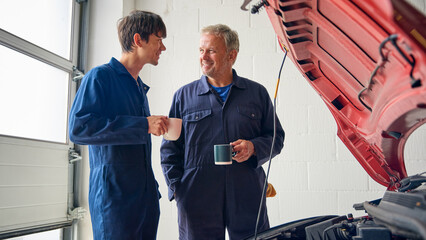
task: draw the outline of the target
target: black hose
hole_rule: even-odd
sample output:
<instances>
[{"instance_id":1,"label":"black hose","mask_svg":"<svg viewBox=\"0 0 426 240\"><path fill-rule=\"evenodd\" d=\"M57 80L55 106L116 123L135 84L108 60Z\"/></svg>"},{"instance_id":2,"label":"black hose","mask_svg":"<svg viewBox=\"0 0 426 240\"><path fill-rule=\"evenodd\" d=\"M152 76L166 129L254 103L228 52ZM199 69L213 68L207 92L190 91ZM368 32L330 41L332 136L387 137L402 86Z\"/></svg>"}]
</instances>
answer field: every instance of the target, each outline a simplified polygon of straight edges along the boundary
<instances>
[{"instance_id":1,"label":"black hose","mask_svg":"<svg viewBox=\"0 0 426 240\"><path fill-rule=\"evenodd\" d=\"M281 74L284 63L287 55L287 51L285 47L285 53L279 72L276 89L274 99L273 110L274 114L273 123L273 137L272 142L269 159L268 167L266 176L264 184L260 203L257 217L255 229L254 240L258 239L257 238L258 231L258 227L261 211L267 188L267 182L269 175L271 164L276 135L276 117L277 119L276 112L276 104L277 92L279 84Z\"/></svg>"}]
</instances>

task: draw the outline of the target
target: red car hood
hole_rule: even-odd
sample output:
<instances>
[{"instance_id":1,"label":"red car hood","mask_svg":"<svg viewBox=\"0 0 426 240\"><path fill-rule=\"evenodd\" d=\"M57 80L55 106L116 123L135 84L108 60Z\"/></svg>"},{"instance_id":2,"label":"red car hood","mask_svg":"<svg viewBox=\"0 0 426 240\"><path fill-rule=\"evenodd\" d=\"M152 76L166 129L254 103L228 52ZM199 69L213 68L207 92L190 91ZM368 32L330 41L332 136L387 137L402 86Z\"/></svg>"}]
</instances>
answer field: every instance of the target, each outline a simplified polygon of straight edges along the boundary
<instances>
[{"instance_id":1,"label":"red car hood","mask_svg":"<svg viewBox=\"0 0 426 240\"><path fill-rule=\"evenodd\" d=\"M402 0L263 0L268 15L283 50L288 49L288 54L309 83L323 99L336 121L338 128L337 134L367 172L374 180L392 190L399 186L399 181L407 176L404 161L404 146L409 135L426 121L426 21L424 15Z\"/></svg>"}]
</instances>

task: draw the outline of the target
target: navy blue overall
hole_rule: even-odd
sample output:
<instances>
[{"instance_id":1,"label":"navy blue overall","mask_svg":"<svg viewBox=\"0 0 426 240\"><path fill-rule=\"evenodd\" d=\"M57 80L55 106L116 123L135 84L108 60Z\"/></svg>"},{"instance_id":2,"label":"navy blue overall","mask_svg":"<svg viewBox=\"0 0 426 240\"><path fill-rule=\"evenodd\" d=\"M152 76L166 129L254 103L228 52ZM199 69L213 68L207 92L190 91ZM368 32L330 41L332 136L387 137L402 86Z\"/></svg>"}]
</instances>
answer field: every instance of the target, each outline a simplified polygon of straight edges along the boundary
<instances>
[{"instance_id":1,"label":"navy blue overall","mask_svg":"<svg viewBox=\"0 0 426 240\"><path fill-rule=\"evenodd\" d=\"M89 203L94 239L99 240L110 239L131 240L144 239L156 239L160 211L158 185L154 177L151 164L151 137L148 133L148 124L146 116L150 116L149 106L146 95L149 88L138 78L136 82L123 65L113 57L110 62L90 70L83 79L72 106L69 119L69 130L70 140L77 144L89 145L90 172Z\"/></svg>"},{"instance_id":2,"label":"navy blue overall","mask_svg":"<svg viewBox=\"0 0 426 240\"><path fill-rule=\"evenodd\" d=\"M254 234L258 209L260 203L265 176L262 166L269 158L272 143L274 114L272 102L265 88L256 82L240 77L233 71L233 82L225 103L208 83L206 76L183 87L175 93L169 116L183 119L183 127L181 137L176 141L163 140L161 148L161 159L162 167L169 189L169 200L176 198L177 203L180 239L204 240L209 239L225 239L225 229L227 229L231 240L239 240ZM220 166L214 164L214 145L233 142L239 139L249 140L254 144L256 155L241 164L234 161L232 165ZM284 132L277 118L277 132L273 155L279 154L283 146ZM269 225L266 207L266 200L263 203L259 226L260 231L268 229Z\"/></svg>"}]
</instances>

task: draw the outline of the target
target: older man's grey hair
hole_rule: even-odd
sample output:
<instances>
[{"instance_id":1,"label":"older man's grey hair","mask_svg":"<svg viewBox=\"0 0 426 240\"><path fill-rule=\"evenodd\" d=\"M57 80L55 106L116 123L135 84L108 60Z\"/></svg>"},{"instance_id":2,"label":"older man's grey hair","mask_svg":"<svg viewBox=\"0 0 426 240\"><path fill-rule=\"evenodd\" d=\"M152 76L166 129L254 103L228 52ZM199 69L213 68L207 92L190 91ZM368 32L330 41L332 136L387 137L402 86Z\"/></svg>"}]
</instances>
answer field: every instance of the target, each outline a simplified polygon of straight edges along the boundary
<instances>
[{"instance_id":1,"label":"older man's grey hair","mask_svg":"<svg viewBox=\"0 0 426 240\"><path fill-rule=\"evenodd\" d=\"M201 33L204 34L213 34L219 36L220 36L224 39L227 50L228 51L234 50L239 51L239 42L238 33L235 31L231 29L226 25L222 24L215 24L217 25L212 25L202 28Z\"/></svg>"}]
</instances>

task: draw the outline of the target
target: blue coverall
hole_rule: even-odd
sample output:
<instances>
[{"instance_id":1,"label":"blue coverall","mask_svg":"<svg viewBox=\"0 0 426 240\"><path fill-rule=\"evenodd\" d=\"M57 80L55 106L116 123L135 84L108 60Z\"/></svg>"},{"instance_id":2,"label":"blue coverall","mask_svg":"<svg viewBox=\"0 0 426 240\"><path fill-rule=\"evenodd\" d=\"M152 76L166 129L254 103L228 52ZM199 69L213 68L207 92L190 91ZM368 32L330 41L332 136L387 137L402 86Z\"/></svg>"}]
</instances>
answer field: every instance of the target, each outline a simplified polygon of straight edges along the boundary
<instances>
[{"instance_id":1,"label":"blue coverall","mask_svg":"<svg viewBox=\"0 0 426 240\"><path fill-rule=\"evenodd\" d=\"M271 149L273 134L273 120L274 114L272 102L265 88L256 82L240 77L233 71L233 82L227 98L224 103L208 82L206 76L181 88L175 93L169 116L183 119L182 133L178 141L171 141L163 140L161 148L161 162L166 181L169 187L169 200L173 200L175 196L177 202L180 239L204 240L209 239L225 239L225 228L227 228L231 240L239 240L254 234L255 226L265 178L265 174L261 165L268 161ZM214 164L214 145L233 142L239 139L250 140L254 145L256 154L241 164L234 161L232 165L220 166ZM284 132L276 116L277 130L273 156L279 154L283 146ZM264 199L258 231L269 229L269 223L266 208L266 201Z\"/></svg>"},{"instance_id":2,"label":"blue coverall","mask_svg":"<svg viewBox=\"0 0 426 240\"><path fill-rule=\"evenodd\" d=\"M159 220L159 198L158 185L154 177L151 162L151 137L148 133L148 122L146 117L150 116L149 106L146 95L149 88L138 77L137 82L120 62L113 57L109 63L94 68L87 73L83 79L72 106L69 119L69 130L70 140L77 144L89 145L90 172L89 203L94 239L99 240L107 239L120 240L155 239Z\"/></svg>"}]
</instances>

